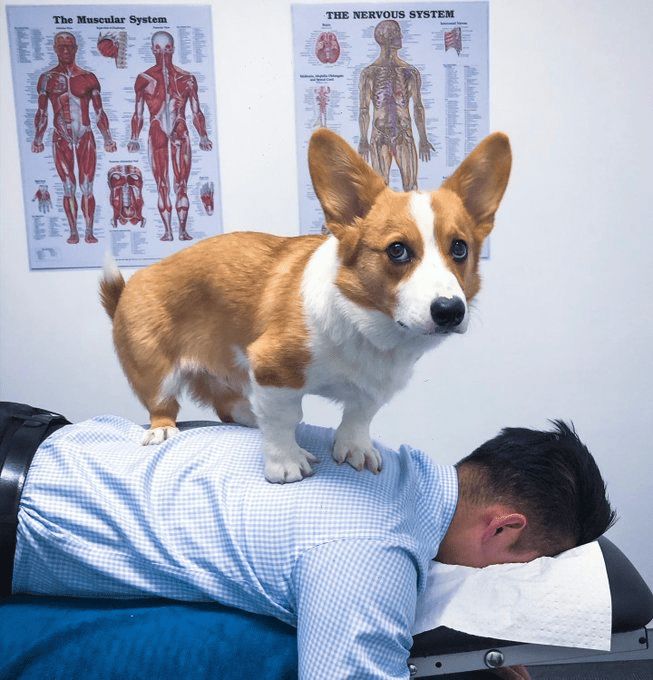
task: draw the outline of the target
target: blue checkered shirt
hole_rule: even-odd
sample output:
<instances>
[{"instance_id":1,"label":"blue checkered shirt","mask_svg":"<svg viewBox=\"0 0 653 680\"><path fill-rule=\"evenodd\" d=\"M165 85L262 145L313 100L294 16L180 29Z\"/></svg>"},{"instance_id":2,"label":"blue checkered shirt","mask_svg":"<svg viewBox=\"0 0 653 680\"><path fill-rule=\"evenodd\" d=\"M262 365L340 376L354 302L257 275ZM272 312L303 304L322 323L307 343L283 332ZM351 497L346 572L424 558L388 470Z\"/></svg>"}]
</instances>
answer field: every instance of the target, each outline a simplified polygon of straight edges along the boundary
<instances>
[{"instance_id":1,"label":"blue checkered shirt","mask_svg":"<svg viewBox=\"0 0 653 680\"><path fill-rule=\"evenodd\" d=\"M260 431L236 426L217 426L186 431L157 446L141 447L142 428L119 417L105 416L62 428L42 443L29 470L20 505L17 549L13 582L14 592L69 596L133 598L153 596L193 601L213 600L252 612L274 616L297 627L300 678L408 678L407 662L417 595L424 588L427 570L450 523L458 499L455 467L435 465L424 453L402 446L397 453L380 446L384 470L377 476L334 463L331 457L334 431L301 424L297 431L298 443L320 459L314 476L290 485L271 484L264 480Z\"/></svg>"}]
</instances>

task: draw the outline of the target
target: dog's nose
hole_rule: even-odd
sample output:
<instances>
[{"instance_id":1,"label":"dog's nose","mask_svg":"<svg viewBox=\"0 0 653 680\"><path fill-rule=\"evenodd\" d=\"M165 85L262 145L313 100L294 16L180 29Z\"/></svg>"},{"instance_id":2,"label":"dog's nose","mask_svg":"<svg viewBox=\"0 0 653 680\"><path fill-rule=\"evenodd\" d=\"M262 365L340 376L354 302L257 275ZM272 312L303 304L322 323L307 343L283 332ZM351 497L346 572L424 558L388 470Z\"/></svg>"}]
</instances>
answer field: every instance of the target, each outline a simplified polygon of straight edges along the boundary
<instances>
[{"instance_id":1,"label":"dog's nose","mask_svg":"<svg viewBox=\"0 0 653 680\"><path fill-rule=\"evenodd\" d=\"M430 309L432 318L438 327L447 328L452 328L458 326L463 321L465 314L465 305L461 298L457 297L450 298L444 297L438 297L432 303Z\"/></svg>"}]
</instances>

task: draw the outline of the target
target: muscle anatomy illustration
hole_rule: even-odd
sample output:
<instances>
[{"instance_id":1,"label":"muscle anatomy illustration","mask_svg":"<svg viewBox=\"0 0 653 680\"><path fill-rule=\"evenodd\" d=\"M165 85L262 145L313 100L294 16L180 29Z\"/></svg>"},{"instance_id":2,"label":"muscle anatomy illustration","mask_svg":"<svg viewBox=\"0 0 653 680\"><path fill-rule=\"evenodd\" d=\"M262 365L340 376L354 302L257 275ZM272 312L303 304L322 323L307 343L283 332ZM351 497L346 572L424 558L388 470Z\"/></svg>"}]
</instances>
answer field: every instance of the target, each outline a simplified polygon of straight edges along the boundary
<instances>
[{"instance_id":1,"label":"muscle anatomy illustration","mask_svg":"<svg viewBox=\"0 0 653 680\"><path fill-rule=\"evenodd\" d=\"M108 117L103 109L99 81L94 74L79 67L75 62L77 47L75 36L68 32L58 32L54 38L53 45L58 61L57 66L42 74L37 81L38 106L34 121L35 133L31 149L35 153L41 153L44 149L43 139L48 127L48 102L53 108L53 156L56 170L63 184L63 206L70 229L69 244L78 243L75 159L81 192L81 207L85 222L85 243L98 243L93 231L95 207L93 186L96 164L96 145L90 122L89 109L92 104L96 117L96 124L104 139L104 147L107 152L115 152L116 146L111 135Z\"/></svg>"},{"instance_id":2,"label":"muscle anatomy illustration","mask_svg":"<svg viewBox=\"0 0 653 680\"><path fill-rule=\"evenodd\" d=\"M204 182L200 188L200 198L204 207L205 211L208 216L213 215L214 209L214 182Z\"/></svg>"},{"instance_id":3,"label":"muscle anatomy illustration","mask_svg":"<svg viewBox=\"0 0 653 680\"><path fill-rule=\"evenodd\" d=\"M421 76L419 70L401 59L397 54L402 45L402 35L399 23L393 20L383 20L375 27L374 36L380 47L380 55L373 63L362 69L359 85L360 104L359 113L360 140L359 152L388 183L391 165L394 158L400 172L404 191L417 189L418 155L414 140L409 104L412 98L415 121L419 136L419 158L423 161L429 161L431 152L435 148L428 142L425 120L425 112L421 97ZM370 103L372 107L372 128L368 142L368 131L370 123Z\"/></svg>"},{"instance_id":4,"label":"muscle anatomy illustration","mask_svg":"<svg viewBox=\"0 0 653 680\"><path fill-rule=\"evenodd\" d=\"M316 124L322 127L327 127L327 109L329 101L330 87L321 85L315 89L315 97L318 107L319 114Z\"/></svg>"},{"instance_id":5,"label":"muscle anatomy illustration","mask_svg":"<svg viewBox=\"0 0 653 680\"><path fill-rule=\"evenodd\" d=\"M116 31L114 32L108 32L104 34L100 33L97 40L97 46L99 53L108 58L113 58L118 69L125 69L127 66L127 31Z\"/></svg>"},{"instance_id":6,"label":"muscle anatomy illustration","mask_svg":"<svg viewBox=\"0 0 653 680\"><path fill-rule=\"evenodd\" d=\"M139 75L135 83L135 109L131 124L131 138L128 144L128 150L135 153L140 147L139 138L144 122L144 108L146 104L150 115L148 139L149 162L156 183L158 194L158 208L164 227L163 241L173 241L171 222L172 207L170 197L169 162L171 157L174 180L175 206L179 222L179 240L193 239L186 228L189 206L187 186L191 168L192 156L189 132L185 116L186 104L190 103L193 123L200 137L199 146L203 151L211 151L212 145L207 134L205 118L200 107L196 77L173 64L174 40L171 34L159 30L152 37L150 45L157 64Z\"/></svg>"},{"instance_id":7,"label":"muscle anatomy illustration","mask_svg":"<svg viewBox=\"0 0 653 680\"><path fill-rule=\"evenodd\" d=\"M143 178L141 170L136 165L116 165L109 170L107 177L110 190L110 202L113 209L112 226L116 228L119 221L123 226L128 222L132 224L140 223L141 228L145 226L145 219L142 214L143 206Z\"/></svg>"},{"instance_id":8,"label":"muscle anatomy illustration","mask_svg":"<svg viewBox=\"0 0 653 680\"><path fill-rule=\"evenodd\" d=\"M40 213L45 213L49 212L52 206L50 193L49 193L47 185L41 185L37 190L32 200L37 202L38 209Z\"/></svg>"}]
</instances>

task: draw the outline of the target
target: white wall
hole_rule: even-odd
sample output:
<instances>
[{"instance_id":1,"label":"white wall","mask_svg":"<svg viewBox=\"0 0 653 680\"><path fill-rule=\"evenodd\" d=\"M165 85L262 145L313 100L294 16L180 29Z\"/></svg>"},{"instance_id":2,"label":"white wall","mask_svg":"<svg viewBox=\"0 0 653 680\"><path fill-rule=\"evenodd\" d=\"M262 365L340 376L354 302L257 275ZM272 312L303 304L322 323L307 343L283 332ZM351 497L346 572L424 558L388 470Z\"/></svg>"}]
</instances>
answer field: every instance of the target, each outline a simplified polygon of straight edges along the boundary
<instances>
[{"instance_id":1,"label":"white wall","mask_svg":"<svg viewBox=\"0 0 653 680\"><path fill-rule=\"evenodd\" d=\"M652 215L653 5L649 0L547 0L493 0L491 6L491 127L510 133L515 158L512 177L492 240L492 259L482 264L484 283L468 335L454 338L420 362L410 386L375 418L373 433L393 445L407 441L445 462L453 462L506 425L546 426L547 418L571 418L596 456L621 519L611 534L653 585L653 545L650 518L653 426ZM30 272L28 266L5 19L3 10L0 56L3 88L0 112L1 147L0 312L0 398L42 405L79 419L110 411L144 423L147 414L132 395L113 354L109 322L97 301L97 271ZM214 7L219 128L224 215L227 230L258 229L280 234L296 234L298 221L294 133L290 7L288 0L223 0ZM306 420L334 425L337 410L317 398L307 400ZM182 419L208 415L189 404L182 409Z\"/></svg>"}]
</instances>

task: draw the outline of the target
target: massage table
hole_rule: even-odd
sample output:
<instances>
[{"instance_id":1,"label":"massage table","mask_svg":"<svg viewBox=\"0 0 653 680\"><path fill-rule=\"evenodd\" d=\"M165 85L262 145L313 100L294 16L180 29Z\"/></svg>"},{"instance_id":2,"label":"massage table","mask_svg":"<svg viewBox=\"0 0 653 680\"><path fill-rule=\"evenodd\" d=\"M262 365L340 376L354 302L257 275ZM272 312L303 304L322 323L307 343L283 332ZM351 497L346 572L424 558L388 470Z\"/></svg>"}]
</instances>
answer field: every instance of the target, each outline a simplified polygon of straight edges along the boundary
<instances>
[{"instance_id":1,"label":"massage table","mask_svg":"<svg viewBox=\"0 0 653 680\"><path fill-rule=\"evenodd\" d=\"M183 603L160 600L115 600L12 596L0 601L0 680L152 679L225 680L280 680L298 677L295 629L273 618L244 612L212 603ZM418 678L444 677L449 679L483 677L486 669L523 664L532 667L588 663L648 661L653 669L653 629L646 627L653 618L653 594L633 565L613 543L603 536L599 541L606 565L612 602L612 648L610 653L476 637L442 627L415 635L409 665L411 676ZM202 420L180 424L181 429L216 424Z\"/></svg>"}]
</instances>

